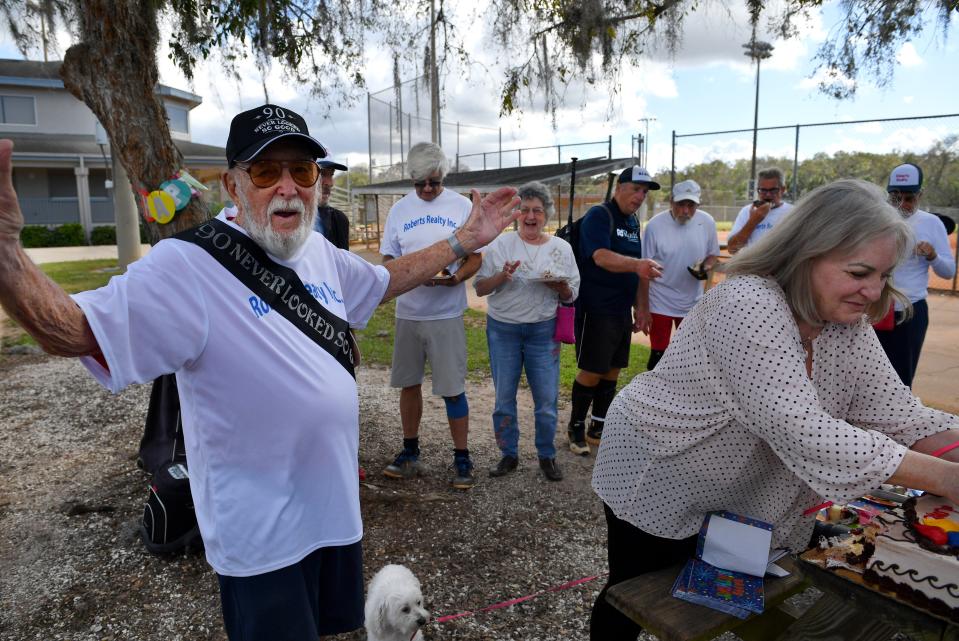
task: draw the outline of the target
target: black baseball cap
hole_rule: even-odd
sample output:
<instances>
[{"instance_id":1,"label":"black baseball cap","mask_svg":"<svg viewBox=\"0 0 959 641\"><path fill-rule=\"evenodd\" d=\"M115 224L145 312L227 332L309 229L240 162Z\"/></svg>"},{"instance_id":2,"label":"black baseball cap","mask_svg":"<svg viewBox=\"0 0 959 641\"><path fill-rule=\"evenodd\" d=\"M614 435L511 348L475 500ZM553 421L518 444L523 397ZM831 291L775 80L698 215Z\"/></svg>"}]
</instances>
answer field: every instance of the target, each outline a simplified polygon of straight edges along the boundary
<instances>
[{"instance_id":1,"label":"black baseball cap","mask_svg":"<svg viewBox=\"0 0 959 641\"><path fill-rule=\"evenodd\" d=\"M335 162L331 160L318 160L317 163L321 169L324 168L330 168L341 171L348 171L348 167L342 164Z\"/></svg>"},{"instance_id":2,"label":"black baseball cap","mask_svg":"<svg viewBox=\"0 0 959 641\"><path fill-rule=\"evenodd\" d=\"M624 169L619 175L617 183L631 183L644 184L648 185L650 190L658 190L661 188L660 184L653 180L645 168L637 165Z\"/></svg>"},{"instance_id":3,"label":"black baseball cap","mask_svg":"<svg viewBox=\"0 0 959 641\"><path fill-rule=\"evenodd\" d=\"M311 149L312 158L323 158L328 156L328 151L321 143L310 135L306 122L300 115L287 108L271 104L266 104L236 115L232 120L226 148L226 158L231 168L238 162L248 162L264 150L268 145L282 138L294 137L303 139Z\"/></svg>"}]
</instances>

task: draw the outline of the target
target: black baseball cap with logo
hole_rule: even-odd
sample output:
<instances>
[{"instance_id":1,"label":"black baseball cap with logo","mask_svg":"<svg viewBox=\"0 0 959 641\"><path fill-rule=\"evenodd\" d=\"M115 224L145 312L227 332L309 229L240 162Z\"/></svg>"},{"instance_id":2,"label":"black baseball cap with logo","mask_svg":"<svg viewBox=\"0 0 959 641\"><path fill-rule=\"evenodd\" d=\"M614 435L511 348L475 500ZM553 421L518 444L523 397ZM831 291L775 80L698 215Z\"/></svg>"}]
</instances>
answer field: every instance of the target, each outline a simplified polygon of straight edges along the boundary
<instances>
[{"instance_id":1,"label":"black baseball cap with logo","mask_svg":"<svg viewBox=\"0 0 959 641\"><path fill-rule=\"evenodd\" d=\"M317 140L310 135L306 122L300 115L287 108L271 104L266 104L236 115L232 120L226 148L226 158L231 168L238 162L246 162L252 159L272 143L282 138L294 137L303 139L311 149L313 158L322 158L328 155L327 149Z\"/></svg>"},{"instance_id":2,"label":"black baseball cap with logo","mask_svg":"<svg viewBox=\"0 0 959 641\"><path fill-rule=\"evenodd\" d=\"M618 179L618 183L630 183L643 184L648 185L649 190L659 190L661 187L650 175L645 168L635 164L634 166L625 168L619 175Z\"/></svg>"},{"instance_id":3,"label":"black baseball cap with logo","mask_svg":"<svg viewBox=\"0 0 959 641\"><path fill-rule=\"evenodd\" d=\"M317 163L321 168L331 168L335 170L344 171L348 171L348 167L344 165L331 160L318 160Z\"/></svg>"}]
</instances>

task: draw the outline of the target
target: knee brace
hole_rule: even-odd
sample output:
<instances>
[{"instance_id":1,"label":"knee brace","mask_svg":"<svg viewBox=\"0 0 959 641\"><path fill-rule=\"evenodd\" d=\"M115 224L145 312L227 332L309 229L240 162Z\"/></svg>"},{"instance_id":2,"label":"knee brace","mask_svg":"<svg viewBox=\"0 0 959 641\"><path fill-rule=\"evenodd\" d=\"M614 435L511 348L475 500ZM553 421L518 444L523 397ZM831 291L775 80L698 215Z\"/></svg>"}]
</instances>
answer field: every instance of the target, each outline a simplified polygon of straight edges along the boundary
<instances>
[{"instance_id":1,"label":"knee brace","mask_svg":"<svg viewBox=\"0 0 959 641\"><path fill-rule=\"evenodd\" d=\"M466 417L469 413L469 409L466 395L465 392L459 395L448 397L443 397L446 407L447 415L449 419L457 419Z\"/></svg>"}]
</instances>

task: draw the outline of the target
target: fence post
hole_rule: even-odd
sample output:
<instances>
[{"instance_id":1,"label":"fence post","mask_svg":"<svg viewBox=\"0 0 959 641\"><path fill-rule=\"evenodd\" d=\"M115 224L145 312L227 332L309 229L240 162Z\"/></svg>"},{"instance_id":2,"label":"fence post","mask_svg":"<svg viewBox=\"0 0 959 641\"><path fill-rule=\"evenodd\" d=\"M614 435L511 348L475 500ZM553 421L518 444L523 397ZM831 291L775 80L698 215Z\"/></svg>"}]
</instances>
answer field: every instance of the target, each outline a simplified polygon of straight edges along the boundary
<instances>
[{"instance_id":1,"label":"fence post","mask_svg":"<svg viewBox=\"0 0 959 641\"><path fill-rule=\"evenodd\" d=\"M518 149L518 166L521 167L522 167L522 149Z\"/></svg>"},{"instance_id":2,"label":"fence post","mask_svg":"<svg viewBox=\"0 0 959 641\"><path fill-rule=\"evenodd\" d=\"M557 164L561 164L561 149L562 145L557 145Z\"/></svg>"},{"instance_id":3,"label":"fence post","mask_svg":"<svg viewBox=\"0 0 959 641\"><path fill-rule=\"evenodd\" d=\"M612 159L612 134L608 135L608 159Z\"/></svg>"},{"instance_id":4,"label":"fence post","mask_svg":"<svg viewBox=\"0 0 959 641\"><path fill-rule=\"evenodd\" d=\"M794 163L793 168L793 176L792 197L793 201L799 197L798 186L798 153L800 129L800 125L798 123L795 129Z\"/></svg>"},{"instance_id":5,"label":"fence post","mask_svg":"<svg viewBox=\"0 0 959 641\"><path fill-rule=\"evenodd\" d=\"M372 138L371 115L371 96L368 91L367 98L368 131L368 174L369 182L372 183L372 170L373 166L372 151Z\"/></svg>"},{"instance_id":6,"label":"fence post","mask_svg":"<svg viewBox=\"0 0 959 641\"><path fill-rule=\"evenodd\" d=\"M393 140L392 136L393 132L393 106L390 104L389 115L389 166L392 167L393 163ZM397 117L401 118L401 115Z\"/></svg>"},{"instance_id":7,"label":"fence post","mask_svg":"<svg viewBox=\"0 0 959 641\"><path fill-rule=\"evenodd\" d=\"M670 189L675 183L675 163L676 141L676 131L672 129L672 142L671 165L671 170L670 174L671 178L670 183Z\"/></svg>"}]
</instances>

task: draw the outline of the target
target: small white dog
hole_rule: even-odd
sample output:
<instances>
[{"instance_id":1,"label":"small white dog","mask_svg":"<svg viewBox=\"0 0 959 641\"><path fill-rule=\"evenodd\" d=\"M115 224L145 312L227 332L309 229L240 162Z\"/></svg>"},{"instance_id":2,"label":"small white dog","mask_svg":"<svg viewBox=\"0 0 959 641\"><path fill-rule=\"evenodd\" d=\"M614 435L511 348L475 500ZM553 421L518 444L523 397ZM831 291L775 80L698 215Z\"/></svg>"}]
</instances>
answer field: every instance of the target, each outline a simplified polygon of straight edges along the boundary
<instances>
[{"instance_id":1,"label":"small white dog","mask_svg":"<svg viewBox=\"0 0 959 641\"><path fill-rule=\"evenodd\" d=\"M422 641L423 637L420 630L430 619L429 611L424 610L420 582L406 566L392 564L385 566L377 572L369 583L365 608L365 622L367 633L367 641Z\"/></svg>"}]
</instances>

